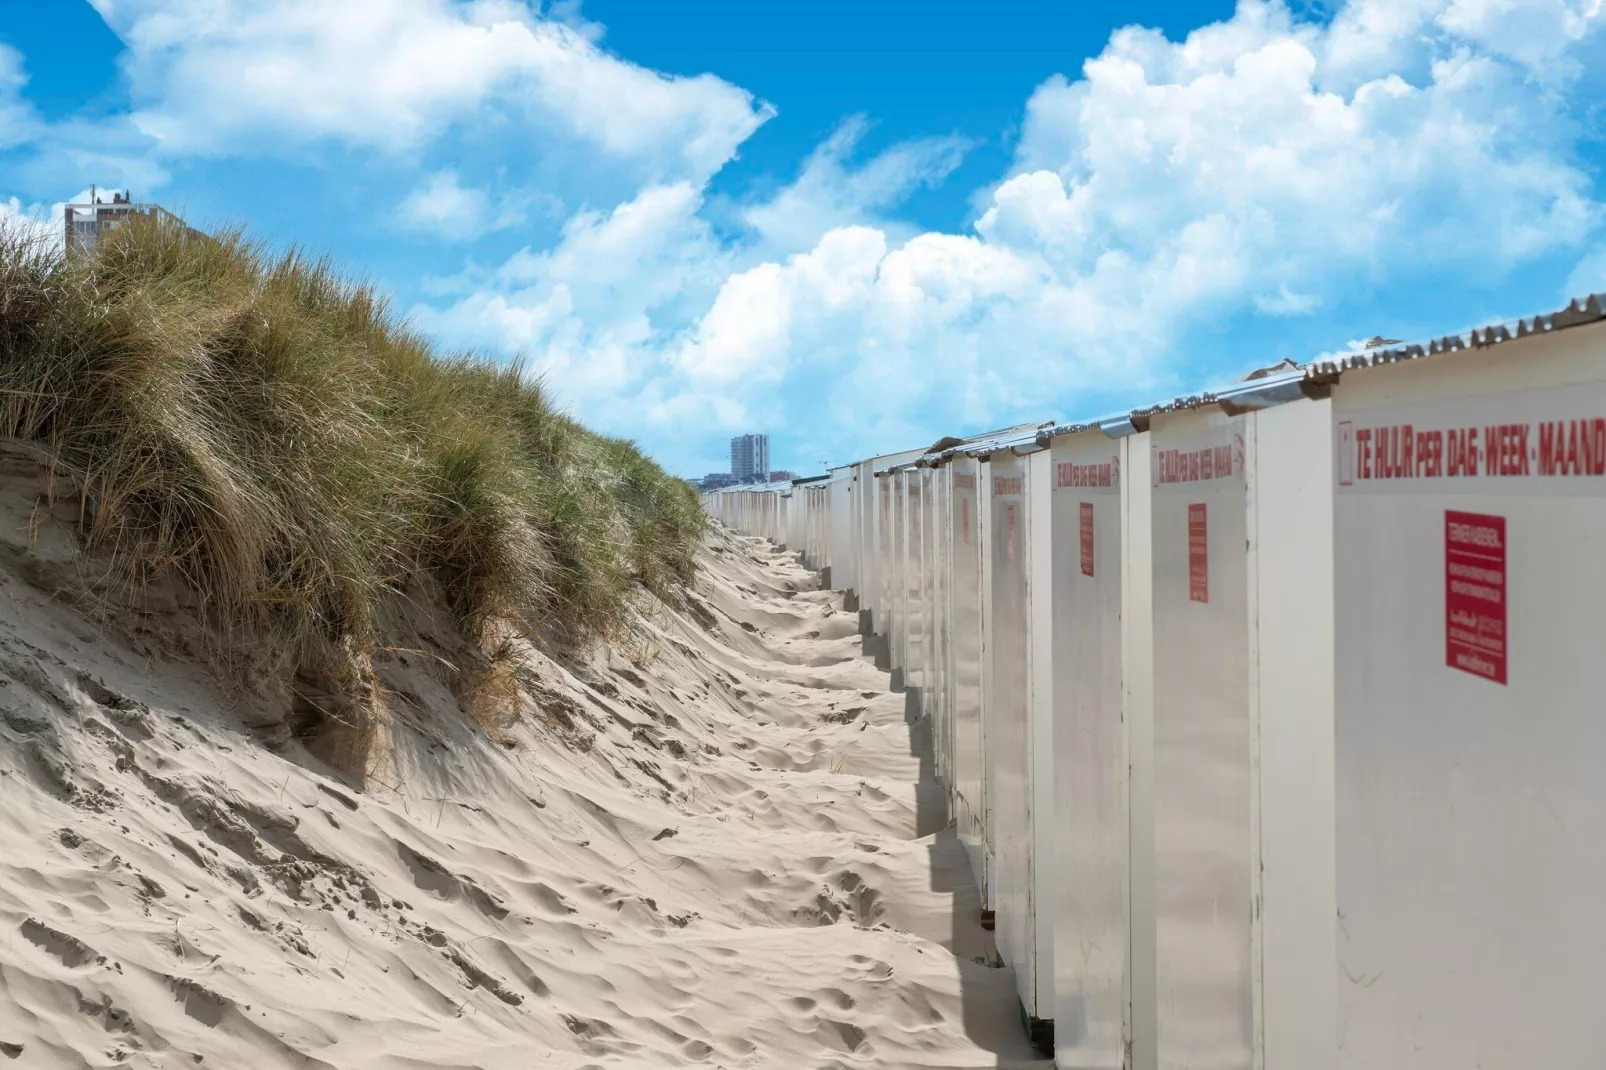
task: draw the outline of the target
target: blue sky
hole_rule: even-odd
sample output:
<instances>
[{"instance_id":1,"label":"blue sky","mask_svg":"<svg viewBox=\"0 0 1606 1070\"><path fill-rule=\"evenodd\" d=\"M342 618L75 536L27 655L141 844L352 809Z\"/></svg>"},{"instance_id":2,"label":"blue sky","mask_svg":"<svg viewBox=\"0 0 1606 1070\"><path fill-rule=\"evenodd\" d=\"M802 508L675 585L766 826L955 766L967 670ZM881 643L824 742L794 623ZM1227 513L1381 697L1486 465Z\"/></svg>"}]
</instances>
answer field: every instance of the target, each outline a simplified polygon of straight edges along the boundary
<instances>
[{"instance_id":1,"label":"blue sky","mask_svg":"<svg viewBox=\"0 0 1606 1070\"><path fill-rule=\"evenodd\" d=\"M1285 357L1305 359L1377 333L1408 339L1558 306L1568 294L1606 287L1606 11L1601 0L1409 0L1226 4L915 0L588 0L537 4L520 0L93 0L0 1L0 215L21 226L57 218L59 205L94 183L169 204L204 226L244 222L265 239L324 250L393 294L396 307L447 347L524 360L582 420L636 440L682 475L724 469L731 434L768 430L774 463L802 471L1024 419L1088 417L1208 385Z\"/></svg>"}]
</instances>

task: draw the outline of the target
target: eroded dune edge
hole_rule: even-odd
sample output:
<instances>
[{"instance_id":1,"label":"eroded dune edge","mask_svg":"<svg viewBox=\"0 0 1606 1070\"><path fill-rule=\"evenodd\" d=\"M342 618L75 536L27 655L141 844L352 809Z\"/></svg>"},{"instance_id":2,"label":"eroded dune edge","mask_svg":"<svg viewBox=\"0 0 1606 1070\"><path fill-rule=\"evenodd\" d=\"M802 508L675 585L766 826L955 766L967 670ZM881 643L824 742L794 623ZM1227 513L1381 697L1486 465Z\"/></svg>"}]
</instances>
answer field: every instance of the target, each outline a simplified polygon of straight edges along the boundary
<instances>
[{"instance_id":1,"label":"eroded dune edge","mask_svg":"<svg viewBox=\"0 0 1606 1070\"><path fill-rule=\"evenodd\" d=\"M0 493L0 1067L211 1067L958 1066L1029 1065L1009 978L978 925L975 892L897 695L861 651L854 618L785 552L718 531L704 541L701 574L682 612L656 606L628 640L567 666L520 642L499 686L506 717L489 735L463 712L446 681L452 640L416 621L417 642L374 660L384 757L363 790L322 764L294 736L296 698L220 678L181 599L148 599L137 614L98 594L65 519L54 516L27 461L11 459Z\"/></svg>"}]
</instances>

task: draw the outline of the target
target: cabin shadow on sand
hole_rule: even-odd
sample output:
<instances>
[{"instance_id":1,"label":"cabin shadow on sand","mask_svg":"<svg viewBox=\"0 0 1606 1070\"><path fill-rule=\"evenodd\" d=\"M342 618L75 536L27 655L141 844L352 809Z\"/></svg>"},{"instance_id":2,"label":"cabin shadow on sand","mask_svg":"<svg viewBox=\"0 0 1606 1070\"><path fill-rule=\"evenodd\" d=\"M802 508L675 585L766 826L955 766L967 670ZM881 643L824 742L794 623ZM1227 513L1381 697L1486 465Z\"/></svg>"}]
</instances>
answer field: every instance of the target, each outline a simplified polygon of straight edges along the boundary
<instances>
[{"instance_id":1,"label":"cabin shadow on sand","mask_svg":"<svg viewBox=\"0 0 1606 1070\"><path fill-rule=\"evenodd\" d=\"M981 926L981 897L965 851L951 818L947 792L937 778L929 719L922 715L918 691L902 687L901 673L893 672L889 687L904 694L909 753L919 762L919 778L914 786L916 802L915 837L926 840L933 891L952 897L950 944L960 977L962 1026L969 1039L991 1057L976 1067L1046 1070L1054 1064L1033 1049L1023 1023L1012 970L1001 963L992 933ZM863 656L888 672L888 652L884 636L863 636Z\"/></svg>"}]
</instances>

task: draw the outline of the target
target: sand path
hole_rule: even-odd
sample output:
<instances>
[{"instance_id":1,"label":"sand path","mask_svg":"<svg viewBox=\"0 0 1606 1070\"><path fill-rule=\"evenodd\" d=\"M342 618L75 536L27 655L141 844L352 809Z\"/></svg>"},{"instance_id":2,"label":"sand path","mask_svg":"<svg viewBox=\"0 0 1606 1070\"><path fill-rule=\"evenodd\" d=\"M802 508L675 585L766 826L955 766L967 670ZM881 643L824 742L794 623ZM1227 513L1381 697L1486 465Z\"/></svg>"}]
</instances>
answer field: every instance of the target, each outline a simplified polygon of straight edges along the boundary
<instances>
[{"instance_id":1,"label":"sand path","mask_svg":"<svg viewBox=\"0 0 1606 1070\"><path fill-rule=\"evenodd\" d=\"M72 544L9 482L0 500L0 755L0 1067L457 1068L684 1066L749 1067L1037 1067L1020 1033L1009 971L990 967L991 938L978 927L975 889L905 717L903 699L860 653L855 620L789 556L757 541L716 533L690 610L654 614L638 647L566 668L529 649L519 670L518 717L497 747L468 722L421 652L398 652L384 674L394 757L365 793L343 783L299 746L260 727L284 719L271 697L241 698L181 651L184 611L120 620L68 593Z\"/></svg>"}]
</instances>

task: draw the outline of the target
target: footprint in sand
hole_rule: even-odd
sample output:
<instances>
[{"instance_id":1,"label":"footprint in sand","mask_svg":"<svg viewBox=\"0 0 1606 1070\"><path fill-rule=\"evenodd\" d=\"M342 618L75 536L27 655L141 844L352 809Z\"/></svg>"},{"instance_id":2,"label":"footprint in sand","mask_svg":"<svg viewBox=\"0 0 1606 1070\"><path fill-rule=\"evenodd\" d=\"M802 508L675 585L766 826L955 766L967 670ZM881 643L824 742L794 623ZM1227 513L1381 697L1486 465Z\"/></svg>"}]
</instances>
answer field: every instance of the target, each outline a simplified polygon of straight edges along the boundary
<instances>
[{"instance_id":1,"label":"footprint in sand","mask_svg":"<svg viewBox=\"0 0 1606 1070\"><path fill-rule=\"evenodd\" d=\"M816 1030L816 1035L821 1037L822 1041L832 1047L849 1052L858 1052L866 1043L867 1033L861 1028L850 1023L824 1019Z\"/></svg>"},{"instance_id":2,"label":"footprint in sand","mask_svg":"<svg viewBox=\"0 0 1606 1070\"><path fill-rule=\"evenodd\" d=\"M820 991L821 996L824 1001L843 1011L852 1009L856 1003L855 999L849 994L837 988L827 988Z\"/></svg>"},{"instance_id":3,"label":"footprint in sand","mask_svg":"<svg viewBox=\"0 0 1606 1070\"><path fill-rule=\"evenodd\" d=\"M107 960L77 938L52 928L30 917L25 920L21 927L21 933L30 942L49 953L69 969L75 969L86 964L104 965Z\"/></svg>"}]
</instances>

